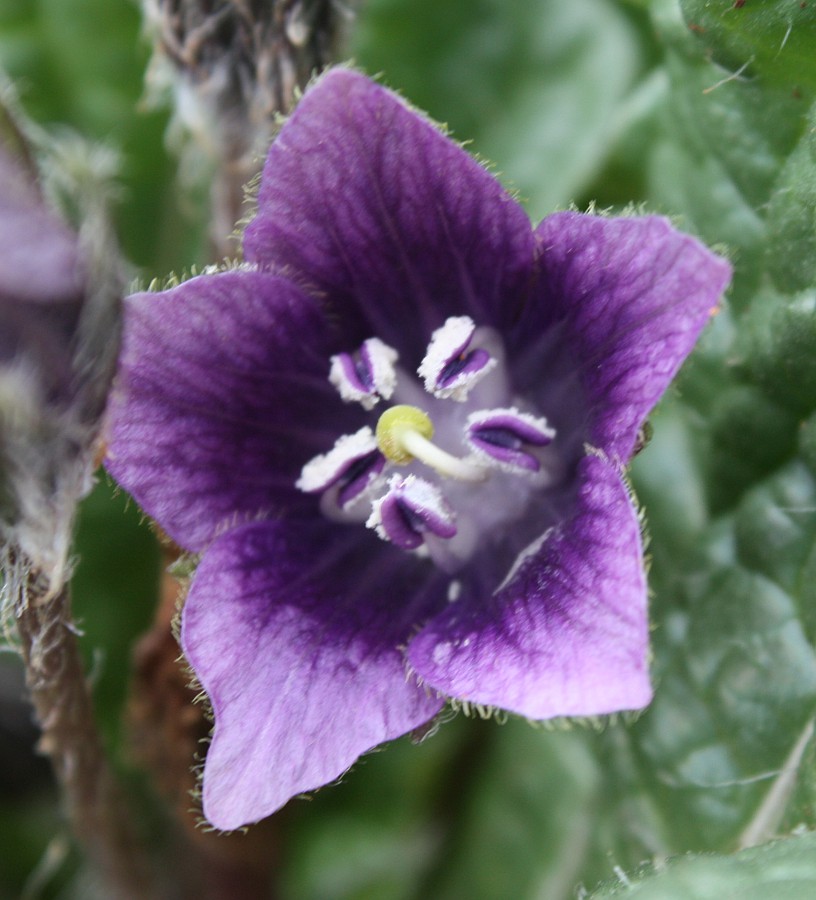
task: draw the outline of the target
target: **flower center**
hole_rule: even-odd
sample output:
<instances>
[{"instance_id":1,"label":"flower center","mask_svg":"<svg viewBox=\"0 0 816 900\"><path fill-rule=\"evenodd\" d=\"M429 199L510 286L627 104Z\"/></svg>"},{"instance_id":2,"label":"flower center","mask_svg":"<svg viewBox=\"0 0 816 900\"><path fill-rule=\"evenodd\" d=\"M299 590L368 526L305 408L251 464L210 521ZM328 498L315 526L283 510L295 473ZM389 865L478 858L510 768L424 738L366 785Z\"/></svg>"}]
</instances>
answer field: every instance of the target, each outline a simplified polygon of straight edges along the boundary
<instances>
[{"instance_id":1,"label":"flower center","mask_svg":"<svg viewBox=\"0 0 816 900\"><path fill-rule=\"evenodd\" d=\"M343 401L358 403L366 410L391 397L397 402L383 411L372 425L338 438L331 449L306 463L295 486L304 492L320 494L322 513L335 520L362 523L400 548L429 555L438 566L452 573L462 566L488 537L494 537L524 514L535 494L559 478L561 465L552 445L556 431L522 399L512 395L501 342L493 330L478 327L467 317L451 317L431 335L428 349L417 371L419 382L397 366L398 353L377 338L370 338L355 352L332 356L329 378Z\"/></svg>"},{"instance_id":2,"label":"flower center","mask_svg":"<svg viewBox=\"0 0 816 900\"><path fill-rule=\"evenodd\" d=\"M379 418L376 429L376 438L378 446L385 458L393 463L403 465L417 459L444 476L463 481L477 482L483 481L489 476L485 467L472 464L449 453L430 441L434 431L430 417L416 406L398 405L388 409Z\"/></svg>"}]
</instances>

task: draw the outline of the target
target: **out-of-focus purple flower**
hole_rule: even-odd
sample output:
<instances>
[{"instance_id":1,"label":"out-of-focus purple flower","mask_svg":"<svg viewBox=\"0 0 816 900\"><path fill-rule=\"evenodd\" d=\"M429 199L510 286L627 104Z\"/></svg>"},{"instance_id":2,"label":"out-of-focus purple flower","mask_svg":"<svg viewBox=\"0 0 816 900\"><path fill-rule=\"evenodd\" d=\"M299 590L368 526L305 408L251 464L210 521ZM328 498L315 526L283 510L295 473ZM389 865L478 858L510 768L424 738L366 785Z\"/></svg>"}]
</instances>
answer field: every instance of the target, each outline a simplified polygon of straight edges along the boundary
<instances>
[{"instance_id":1,"label":"out-of-focus purple flower","mask_svg":"<svg viewBox=\"0 0 816 900\"><path fill-rule=\"evenodd\" d=\"M26 359L45 393L54 401L67 400L73 388L72 365L73 343L85 294L85 271L77 237L45 204L38 190L35 171L30 171L22 155L12 153L10 146L0 139L0 303L0 314L3 326L0 332L0 366L6 367Z\"/></svg>"},{"instance_id":2,"label":"out-of-focus purple flower","mask_svg":"<svg viewBox=\"0 0 816 900\"><path fill-rule=\"evenodd\" d=\"M590 715L643 707L650 699L646 589L639 522L622 477L641 425L692 347L730 278L728 265L660 218L608 218L560 212L533 228L521 207L484 168L393 94L355 72L336 68L309 90L269 151L255 217L246 230L243 267L193 279L169 291L130 298L121 376L114 403L109 469L181 546L203 555L183 611L183 650L212 702L216 724L204 771L204 813L214 825L228 830L267 815L295 794L332 781L367 749L429 721L448 697L540 718Z\"/></svg>"},{"instance_id":3,"label":"out-of-focus purple flower","mask_svg":"<svg viewBox=\"0 0 816 900\"><path fill-rule=\"evenodd\" d=\"M70 227L45 198L29 141L15 117L0 103L0 558L11 597L17 573L35 569L45 597L58 593L68 575L70 538L77 501L90 488L100 424L117 357L121 298L118 256L105 223L103 191L92 166L97 157L84 146L82 164L72 170L70 150L78 146L65 137L48 147L48 170L62 197L76 212L78 229Z\"/></svg>"}]
</instances>

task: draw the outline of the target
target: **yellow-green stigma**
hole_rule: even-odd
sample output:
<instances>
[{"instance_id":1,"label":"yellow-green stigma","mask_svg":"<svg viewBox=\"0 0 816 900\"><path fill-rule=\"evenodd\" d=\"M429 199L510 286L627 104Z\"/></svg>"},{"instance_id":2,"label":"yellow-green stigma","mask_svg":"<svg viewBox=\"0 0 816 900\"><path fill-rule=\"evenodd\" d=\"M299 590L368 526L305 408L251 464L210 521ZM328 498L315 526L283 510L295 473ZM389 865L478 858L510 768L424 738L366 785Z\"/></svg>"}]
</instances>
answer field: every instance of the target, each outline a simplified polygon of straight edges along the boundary
<instances>
[{"instance_id":1,"label":"yellow-green stigma","mask_svg":"<svg viewBox=\"0 0 816 900\"><path fill-rule=\"evenodd\" d=\"M409 405L396 405L383 412L378 420L376 428L376 438L380 451L391 462L402 465L412 462L416 455L409 452L405 444L405 438L407 431L416 434L429 441L433 436L434 430L433 425L428 415L417 407Z\"/></svg>"},{"instance_id":2,"label":"yellow-green stigma","mask_svg":"<svg viewBox=\"0 0 816 900\"><path fill-rule=\"evenodd\" d=\"M461 481L478 482L487 479L487 472L485 468L454 456L431 442L434 431L433 425L428 415L419 408L408 405L398 405L388 409L380 416L376 428L376 438L379 449L388 460L398 465L405 465L417 459L441 474Z\"/></svg>"}]
</instances>

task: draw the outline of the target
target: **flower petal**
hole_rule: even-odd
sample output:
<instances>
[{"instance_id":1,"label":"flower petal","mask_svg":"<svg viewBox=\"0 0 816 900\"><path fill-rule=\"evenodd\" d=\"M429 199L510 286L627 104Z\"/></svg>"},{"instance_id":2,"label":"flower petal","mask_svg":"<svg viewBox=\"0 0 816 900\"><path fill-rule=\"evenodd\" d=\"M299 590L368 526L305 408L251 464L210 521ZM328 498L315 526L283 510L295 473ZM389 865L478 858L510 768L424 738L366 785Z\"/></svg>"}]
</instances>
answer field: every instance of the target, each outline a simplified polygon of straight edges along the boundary
<instances>
[{"instance_id":1,"label":"flower petal","mask_svg":"<svg viewBox=\"0 0 816 900\"><path fill-rule=\"evenodd\" d=\"M533 544L494 594L480 599L464 585L460 597L425 627L409 645L408 659L419 675L434 688L461 700L503 708L535 719L602 714L645 706L652 697L647 665L648 641L647 596L638 519L618 473L602 459L588 455L580 465L581 487L574 516Z\"/></svg>"},{"instance_id":2,"label":"flower petal","mask_svg":"<svg viewBox=\"0 0 816 900\"><path fill-rule=\"evenodd\" d=\"M562 212L544 219L536 232L541 254L540 296L517 331L529 345L529 337L563 327L562 338L587 395L589 421L585 439L611 457L625 462L631 456L640 426L667 387L715 309L730 278L730 266L690 236L675 231L667 220L655 217L633 218L608 218ZM530 356L541 368L540 354L531 351Z\"/></svg>"},{"instance_id":3,"label":"flower petal","mask_svg":"<svg viewBox=\"0 0 816 900\"><path fill-rule=\"evenodd\" d=\"M12 301L53 308L59 304L77 305L85 293L85 272L77 238L52 210L48 209L36 186L34 173L28 171L23 159L11 154L12 141L8 145L0 136L0 245L3 249L0 259L0 310Z\"/></svg>"},{"instance_id":4,"label":"flower petal","mask_svg":"<svg viewBox=\"0 0 816 900\"><path fill-rule=\"evenodd\" d=\"M216 827L229 831L269 815L295 795L335 780L364 752L429 720L443 704L408 676L403 653L398 648L405 643L420 609L389 602L413 586L400 582L400 570L393 560L406 558L367 532L363 545L348 540L349 529L337 540L338 526L309 527L299 522L260 522L231 531L210 546L196 574L183 612L181 637L184 652L212 702L216 725L204 768L203 800L205 817Z\"/></svg>"},{"instance_id":5,"label":"flower petal","mask_svg":"<svg viewBox=\"0 0 816 900\"><path fill-rule=\"evenodd\" d=\"M85 263L77 238L47 205L38 191L35 171L30 171L15 142L4 132L0 137L0 292L0 368L21 363L27 367L26 382L46 400L64 408L74 401L78 375L74 370L78 328L87 293ZM36 380L30 377L35 370Z\"/></svg>"},{"instance_id":6,"label":"flower petal","mask_svg":"<svg viewBox=\"0 0 816 900\"><path fill-rule=\"evenodd\" d=\"M429 334L451 315L469 314L478 325L498 325L516 315L533 267L534 245L531 225L523 210L492 175L424 118L390 92L354 71L338 68L326 73L306 94L270 149L259 192L259 212L245 232L244 253L247 260L282 266L323 291L341 319L357 322L360 340L376 335L399 349L408 367L420 364Z\"/></svg>"},{"instance_id":7,"label":"flower petal","mask_svg":"<svg viewBox=\"0 0 816 900\"><path fill-rule=\"evenodd\" d=\"M282 277L246 270L198 277L164 293L134 295L127 301L125 339L119 382L112 401L110 446L106 464L111 473L180 545L200 551L223 528L272 512L316 509L319 499L295 489L304 462L329 448L339 433L359 427L362 412L340 404L328 380L329 337L316 302Z\"/></svg>"}]
</instances>

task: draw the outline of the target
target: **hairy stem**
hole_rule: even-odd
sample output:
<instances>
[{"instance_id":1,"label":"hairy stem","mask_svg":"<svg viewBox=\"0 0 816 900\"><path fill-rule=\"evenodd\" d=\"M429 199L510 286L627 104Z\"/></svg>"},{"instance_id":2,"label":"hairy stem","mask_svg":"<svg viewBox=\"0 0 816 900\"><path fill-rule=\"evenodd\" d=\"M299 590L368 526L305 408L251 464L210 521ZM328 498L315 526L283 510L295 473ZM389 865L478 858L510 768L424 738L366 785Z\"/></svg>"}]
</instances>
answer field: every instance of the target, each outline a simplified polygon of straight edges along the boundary
<instances>
[{"instance_id":1,"label":"hairy stem","mask_svg":"<svg viewBox=\"0 0 816 900\"><path fill-rule=\"evenodd\" d=\"M30 695L42 733L40 748L50 759L61 790L67 816L77 839L83 846L101 882L106 896L118 900L134 900L156 896L150 889L148 866L137 839L126 803L107 761L96 725L76 632L71 616L70 592L67 586L45 601L42 585L48 581L32 570L25 580L16 608L17 627Z\"/></svg>"}]
</instances>

